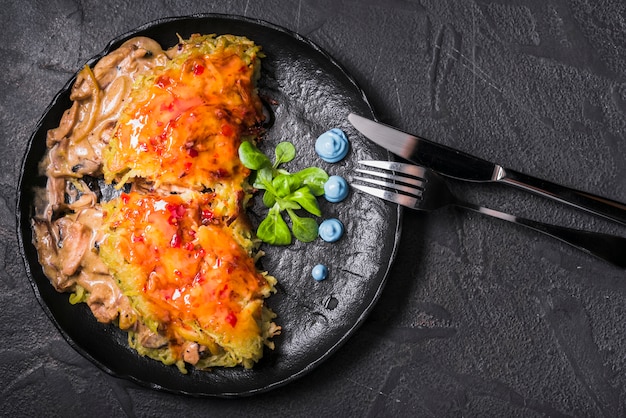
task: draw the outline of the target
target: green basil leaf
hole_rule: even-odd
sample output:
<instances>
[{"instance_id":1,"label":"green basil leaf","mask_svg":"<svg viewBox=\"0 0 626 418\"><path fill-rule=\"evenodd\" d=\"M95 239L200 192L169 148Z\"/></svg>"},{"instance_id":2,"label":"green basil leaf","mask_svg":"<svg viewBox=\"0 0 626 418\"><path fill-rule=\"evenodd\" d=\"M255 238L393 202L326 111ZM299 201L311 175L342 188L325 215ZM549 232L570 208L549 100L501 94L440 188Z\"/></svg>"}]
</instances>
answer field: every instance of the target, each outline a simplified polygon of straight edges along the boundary
<instances>
[{"instance_id":1,"label":"green basil leaf","mask_svg":"<svg viewBox=\"0 0 626 418\"><path fill-rule=\"evenodd\" d=\"M275 149L275 161L273 167L277 168L280 164L290 162L295 158L296 152L295 146L291 143L286 141L278 144Z\"/></svg>"},{"instance_id":2,"label":"green basil leaf","mask_svg":"<svg viewBox=\"0 0 626 418\"><path fill-rule=\"evenodd\" d=\"M254 180L253 187L260 189L271 189L272 180L273 178L272 169L269 167L264 167L256 172L256 175Z\"/></svg>"},{"instance_id":3,"label":"green basil leaf","mask_svg":"<svg viewBox=\"0 0 626 418\"><path fill-rule=\"evenodd\" d=\"M304 209L310 213L316 216L321 216L321 211L319 207L318 202L311 190L308 186L304 186L294 192L286 197L290 200L296 202Z\"/></svg>"},{"instance_id":4,"label":"green basil leaf","mask_svg":"<svg viewBox=\"0 0 626 418\"><path fill-rule=\"evenodd\" d=\"M316 221L312 218L304 217L299 217L296 213L291 210L288 210L288 213L291 219L293 235L301 242L312 242L317 238L318 234L318 225Z\"/></svg>"},{"instance_id":5,"label":"green basil leaf","mask_svg":"<svg viewBox=\"0 0 626 418\"><path fill-rule=\"evenodd\" d=\"M284 197L290 194L294 191L301 187L302 183L299 179L289 174L280 174L272 180L272 185L275 189L276 193L279 197Z\"/></svg>"},{"instance_id":6,"label":"green basil leaf","mask_svg":"<svg viewBox=\"0 0 626 418\"><path fill-rule=\"evenodd\" d=\"M288 209L296 210L301 209L301 206L296 202L292 200L288 197L284 198L280 198L280 197L276 198L276 203L278 204L280 211Z\"/></svg>"},{"instance_id":7,"label":"green basil leaf","mask_svg":"<svg viewBox=\"0 0 626 418\"><path fill-rule=\"evenodd\" d=\"M292 240L291 231L281 215L277 205L274 205L270 210L267 217L261 222L257 230L257 237L263 241L271 245L290 245Z\"/></svg>"},{"instance_id":8,"label":"green basil leaf","mask_svg":"<svg viewBox=\"0 0 626 418\"><path fill-rule=\"evenodd\" d=\"M263 153L254 145L248 141L243 141L238 150L239 157L243 165L249 169L254 170L258 170L262 168L267 166L271 166L271 163L268 157Z\"/></svg>"},{"instance_id":9,"label":"green basil leaf","mask_svg":"<svg viewBox=\"0 0 626 418\"><path fill-rule=\"evenodd\" d=\"M322 196L324 193L324 185L328 180L329 176L323 169L316 167L308 167L293 174L293 176L301 180L302 184L309 186L312 192L316 196Z\"/></svg>"},{"instance_id":10,"label":"green basil leaf","mask_svg":"<svg viewBox=\"0 0 626 418\"><path fill-rule=\"evenodd\" d=\"M265 206L269 208L273 207L276 203L276 198L274 194L268 191L265 191L262 196L262 200Z\"/></svg>"},{"instance_id":11,"label":"green basil leaf","mask_svg":"<svg viewBox=\"0 0 626 418\"><path fill-rule=\"evenodd\" d=\"M290 174L287 170L279 168L280 164L292 161L296 155L296 149L292 143L285 141L278 144L275 149L275 159L274 163L250 141L243 141L239 148L239 156L244 166L254 171L249 179L255 189L264 190L262 197L264 205L270 208L267 215L259 225L257 229L257 237L269 245L289 245L292 241L292 233L299 241L308 242L315 240L318 235L318 226L316 220L312 218L298 216L294 211L302 209L318 217L322 214L316 197L324 194L323 188L329 177L323 169L316 167L305 168L294 174ZM291 220L291 228L285 221L282 211L286 211Z\"/></svg>"}]
</instances>

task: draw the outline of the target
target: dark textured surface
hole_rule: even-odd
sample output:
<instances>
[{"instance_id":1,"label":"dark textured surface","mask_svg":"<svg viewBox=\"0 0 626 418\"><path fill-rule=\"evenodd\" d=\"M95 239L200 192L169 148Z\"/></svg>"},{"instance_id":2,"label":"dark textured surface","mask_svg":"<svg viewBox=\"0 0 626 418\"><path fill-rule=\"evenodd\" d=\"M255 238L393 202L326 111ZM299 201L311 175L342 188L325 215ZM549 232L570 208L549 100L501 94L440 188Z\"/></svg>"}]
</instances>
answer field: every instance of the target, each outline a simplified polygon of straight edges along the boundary
<instances>
[{"instance_id":1,"label":"dark textured surface","mask_svg":"<svg viewBox=\"0 0 626 418\"><path fill-rule=\"evenodd\" d=\"M0 414L16 416L170 416L182 413L192 416L287 416L334 415L345 416L618 416L626 414L626 330L626 273L544 236L474 214L447 209L433 214L405 213L400 251L384 293L367 321L339 351L306 377L266 394L238 400L198 399L155 392L107 375L74 351L65 341L37 303L17 249L15 200L21 163L29 136L53 96L86 60L102 50L109 39L157 18L200 12L233 13L267 20L307 36L341 62L363 87L382 121L523 171L626 202L626 5L617 1L404 1L194 2L58 1L42 2L1 2L0 21L5 28L0 35L0 130L4 156L0 160L0 336ZM535 219L625 235L626 229L517 191L455 183L453 188L469 200Z\"/></svg>"},{"instance_id":2,"label":"dark textured surface","mask_svg":"<svg viewBox=\"0 0 626 418\"><path fill-rule=\"evenodd\" d=\"M73 346L116 377L126 377L142 385L181 394L230 397L256 394L292 381L315 367L340 347L363 322L381 294L400 240L401 212L397 206L359 193L351 193L340 205L320 200L320 207L324 217L342 219L346 230L360 232L346 235L337 242L294 243L288 247L264 246L265 255L259 263L278 278L277 293L266 302L276 314L283 331L274 339L276 350L266 350L263 360L250 370L238 368L220 368L210 373L193 371L182 375L176 367L167 367L146 357L142 357L128 347L127 336L112 324L99 324L85 305L73 306L68 303L68 294L55 291L40 265L32 240L31 221L36 193L45 185L46 177L40 174L39 165L45 154L47 131L56 128L69 105L69 85L54 101L35 131L25 161L20 188L19 212L22 243L33 284L46 310ZM191 17L161 19L113 41L101 55L105 55L130 38L147 35L166 47L175 45L178 35L186 38L195 33L233 33L253 39L263 47L262 76L258 84L259 94L267 102L268 130L258 145L272 157L278 142L289 139L297 148L297 159L285 166L293 172L314 164L325 169L329 174L347 176L352 173L359 159L389 159L389 153L358 134L346 119L350 111L372 117L372 111L362 92L341 67L315 45L281 28L236 16L217 14L197 14ZM350 150L345 158L334 164L325 163L314 152L315 139L331 127L339 127L350 139ZM310 273L315 264L323 262L332 273L332 279L319 283L313 280ZM248 211L254 226L268 210L258 198ZM114 188L101 180L102 195L112 194Z\"/></svg>"}]
</instances>

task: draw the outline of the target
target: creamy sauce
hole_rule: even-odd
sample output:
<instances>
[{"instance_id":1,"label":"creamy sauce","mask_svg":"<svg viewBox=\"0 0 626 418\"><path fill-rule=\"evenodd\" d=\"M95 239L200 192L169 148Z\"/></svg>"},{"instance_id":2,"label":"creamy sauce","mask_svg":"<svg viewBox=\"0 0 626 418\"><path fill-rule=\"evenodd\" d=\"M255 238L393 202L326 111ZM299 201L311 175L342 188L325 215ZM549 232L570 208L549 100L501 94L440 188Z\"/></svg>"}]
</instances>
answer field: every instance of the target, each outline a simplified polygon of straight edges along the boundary
<instances>
[{"instance_id":1,"label":"creamy sauce","mask_svg":"<svg viewBox=\"0 0 626 418\"><path fill-rule=\"evenodd\" d=\"M318 281L322 281L326 279L328 275L328 269L325 265L319 264L318 264L313 268L311 273L314 280Z\"/></svg>"},{"instance_id":2,"label":"creamy sauce","mask_svg":"<svg viewBox=\"0 0 626 418\"><path fill-rule=\"evenodd\" d=\"M338 128L334 128L325 132L318 137L315 143L315 150L320 157L325 161L331 163L335 163L340 161L347 155L349 148L349 142L344 132Z\"/></svg>"},{"instance_id":3,"label":"creamy sauce","mask_svg":"<svg viewBox=\"0 0 626 418\"><path fill-rule=\"evenodd\" d=\"M324 195L327 201L335 203L340 202L344 200L348 195L349 191L349 187L346 180L343 177L335 175L331 175L327 181L324 185Z\"/></svg>"},{"instance_id":4,"label":"creamy sauce","mask_svg":"<svg viewBox=\"0 0 626 418\"><path fill-rule=\"evenodd\" d=\"M343 235L344 231L344 227L341 221L334 218L323 220L319 227L318 232L320 237L327 242L335 242L339 240Z\"/></svg>"}]
</instances>

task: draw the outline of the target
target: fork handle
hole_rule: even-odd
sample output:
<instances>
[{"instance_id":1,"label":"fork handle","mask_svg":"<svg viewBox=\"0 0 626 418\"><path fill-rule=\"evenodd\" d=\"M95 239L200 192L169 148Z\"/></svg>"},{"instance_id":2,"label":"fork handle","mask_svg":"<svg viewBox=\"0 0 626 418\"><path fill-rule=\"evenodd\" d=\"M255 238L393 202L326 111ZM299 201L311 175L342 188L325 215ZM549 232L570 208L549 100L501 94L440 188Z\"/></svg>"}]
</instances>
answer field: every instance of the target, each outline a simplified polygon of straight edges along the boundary
<instances>
[{"instance_id":1,"label":"fork handle","mask_svg":"<svg viewBox=\"0 0 626 418\"><path fill-rule=\"evenodd\" d=\"M506 168L500 166L496 175L496 181L508 184L539 195L557 200L562 203L568 204L591 213L602 216L616 222L626 225L626 204L582 191L570 188Z\"/></svg>"},{"instance_id":2,"label":"fork handle","mask_svg":"<svg viewBox=\"0 0 626 418\"><path fill-rule=\"evenodd\" d=\"M495 210L467 203L457 204L458 206L497 218L524 226L558 239L583 251L605 260L621 268L626 268L626 238L619 236L569 228L556 225L548 224L519 217Z\"/></svg>"}]
</instances>

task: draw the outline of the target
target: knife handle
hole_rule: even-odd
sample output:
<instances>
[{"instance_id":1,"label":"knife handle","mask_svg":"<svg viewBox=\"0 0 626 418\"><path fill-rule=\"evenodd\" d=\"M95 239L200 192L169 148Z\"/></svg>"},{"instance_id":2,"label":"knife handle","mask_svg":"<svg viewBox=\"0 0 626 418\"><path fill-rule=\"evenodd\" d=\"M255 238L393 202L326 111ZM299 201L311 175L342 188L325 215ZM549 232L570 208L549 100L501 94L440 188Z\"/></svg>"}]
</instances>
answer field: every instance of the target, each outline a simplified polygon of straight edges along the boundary
<instances>
[{"instance_id":1,"label":"knife handle","mask_svg":"<svg viewBox=\"0 0 626 418\"><path fill-rule=\"evenodd\" d=\"M539 195L544 196L606 218L619 223L626 225L626 205L622 203L589 193L566 187L561 185L537 178L509 169L501 168L495 180Z\"/></svg>"}]
</instances>

